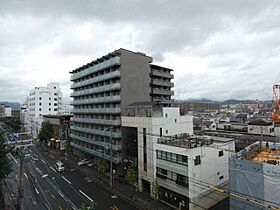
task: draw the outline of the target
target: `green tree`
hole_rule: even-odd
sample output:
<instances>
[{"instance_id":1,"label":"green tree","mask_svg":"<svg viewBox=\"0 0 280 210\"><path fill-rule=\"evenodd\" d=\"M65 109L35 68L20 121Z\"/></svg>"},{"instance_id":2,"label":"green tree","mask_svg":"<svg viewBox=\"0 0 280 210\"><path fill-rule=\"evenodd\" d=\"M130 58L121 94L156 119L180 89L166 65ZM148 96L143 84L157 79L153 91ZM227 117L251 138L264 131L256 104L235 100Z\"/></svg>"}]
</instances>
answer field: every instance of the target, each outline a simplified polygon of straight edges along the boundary
<instances>
[{"instance_id":1,"label":"green tree","mask_svg":"<svg viewBox=\"0 0 280 210\"><path fill-rule=\"evenodd\" d=\"M72 152L72 147L70 143L70 140L67 140L65 144L65 153L66 155L70 155Z\"/></svg>"},{"instance_id":2,"label":"green tree","mask_svg":"<svg viewBox=\"0 0 280 210\"><path fill-rule=\"evenodd\" d=\"M10 161L9 160L7 156L8 152L7 153L6 145L4 143L4 133L2 132L0 132L0 202L1 200L3 195L2 194L2 180L8 176L12 170Z\"/></svg>"},{"instance_id":3,"label":"green tree","mask_svg":"<svg viewBox=\"0 0 280 210\"><path fill-rule=\"evenodd\" d=\"M138 177L137 172L137 168L136 164L132 163L131 166L128 167L127 174L126 173L125 179L127 182L132 188L132 198L134 197L133 194L135 189L137 185Z\"/></svg>"},{"instance_id":4,"label":"green tree","mask_svg":"<svg viewBox=\"0 0 280 210\"><path fill-rule=\"evenodd\" d=\"M94 201L90 202L89 204L83 203L82 204L80 208L78 209L81 210L96 210L96 205L98 204Z\"/></svg>"},{"instance_id":5,"label":"green tree","mask_svg":"<svg viewBox=\"0 0 280 210\"><path fill-rule=\"evenodd\" d=\"M54 127L49 121L43 123L40 131L38 137L40 140L41 141L45 143L46 145L53 136L54 138Z\"/></svg>"},{"instance_id":6,"label":"green tree","mask_svg":"<svg viewBox=\"0 0 280 210\"><path fill-rule=\"evenodd\" d=\"M108 166L108 165L104 159L98 158L100 159L97 159L96 163L97 169L103 173L105 173L106 169Z\"/></svg>"},{"instance_id":7,"label":"green tree","mask_svg":"<svg viewBox=\"0 0 280 210\"><path fill-rule=\"evenodd\" d=\"M152 181L152 197L156 199L158 199L159 193L159 185L157 180L156 179L153 183Z\"/></svg>"}]
</instances>

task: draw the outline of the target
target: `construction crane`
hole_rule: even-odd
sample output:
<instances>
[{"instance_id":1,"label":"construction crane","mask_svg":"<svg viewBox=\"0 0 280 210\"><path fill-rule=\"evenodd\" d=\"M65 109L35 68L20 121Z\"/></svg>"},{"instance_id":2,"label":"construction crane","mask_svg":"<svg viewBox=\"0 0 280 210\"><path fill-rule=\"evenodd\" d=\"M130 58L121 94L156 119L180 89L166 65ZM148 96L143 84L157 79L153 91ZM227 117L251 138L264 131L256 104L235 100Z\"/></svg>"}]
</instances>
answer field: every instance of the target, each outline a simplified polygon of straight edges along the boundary
<instances>
[{"instance_id":1,"label":"construction crane","mask_svg":"<svg viewBox=\"0 0 280 210\"><path fill-rule=\"evenodd\" d=\"M271 117L272 121L276 124L280 124L280 85L273 85L273 95L272 106Z\"/></svg>"}]
</instances>

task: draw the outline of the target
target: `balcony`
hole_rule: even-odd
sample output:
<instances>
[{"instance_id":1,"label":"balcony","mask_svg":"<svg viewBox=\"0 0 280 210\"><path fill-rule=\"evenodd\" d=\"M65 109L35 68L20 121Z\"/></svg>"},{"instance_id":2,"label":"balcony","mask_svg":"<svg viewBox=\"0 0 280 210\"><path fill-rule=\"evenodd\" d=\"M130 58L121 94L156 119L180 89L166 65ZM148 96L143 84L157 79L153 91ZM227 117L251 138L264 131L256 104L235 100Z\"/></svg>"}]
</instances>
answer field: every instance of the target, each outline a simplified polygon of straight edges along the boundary
<instances>
[{"instance_id":1,"label":"balcony","mask_svg":"<svg viewBox=\"0 0 280 210\"><path fill-rule=\"evenodd\" d=\"M81 145L76 144L73 142L71 142L71 146L72 146L77 149L82 150L86 152L95 156L97 156L103 158L107 160L110 160L110 156L103 153L104 152L99 151L89 148L86 147ZM112 159L114 163L119 163L121 162L121 158L120 156L118 157L113 157Z\"/></svg>"},{"instance_id":2,"label":"balcony","mask_svg":"<svg viewBox=\"0 0 280 210\"><path fill-rule=\"evenodd\" d=\"M152 91L152 93L150 94L155 95L174 95L174 91L161 89L157 89L153 88Z\"/></svg>"},{"instance_id":3,"label":"balcony","mask_svg":"<svg viewBox=\"0 0 280 210\"><path fill-rule=\"evenodd\" d=\"M98 87L88 89L79 91L75 91L69 96L76 96L87 95L96 93L109 91L112 90L119 90L121 86L120 83L113 83L115 84L111 84Z\"/></svg>"},{"instance_id":4,"label":"balcony","mask_svg":"<svg viewBox=\"0 0 280 210\"><path fill-rule=\"evenodd\" d=\"M174 83L172 82L159 80L153 79L151 83L153 85L163 86L168 87L174 87Z\"/></svg>"},{"instance_id":5,"label":"balcony","mask_svg":"<svg viewBox=\"0 0 280 210\"><path fill-rule=\"evenodd\" d=\"M84 128L75 126L71 126L70 129L73 130L79 131L82 132L94 134L102 136L106 136L110 137L111 136L111 132L110 131L106 131L97 129L89 128ZM121 138L121 132L112 132L112 137L115 138Z\"/></svg>"},{"instance_id":6,"label":"balcony","mask_svg":"<svg viewBox=\"0 0 280 210\"><path fill-rule=\"evenodd\" d=\"M82 118L74 118L76 117L72 118L72 121L77 122L89 123L96 124L110 125L114 125L116 126L121 125L121 121L119 120L114 120L98 119Z\"/></svg>"},{"instance_id":7,"label":"balcony","mask_svg":"<svg viewBox=\"0 0 280 210\"><path fill-rule=\"evenodd\" d=\"M173 77L175 76L167 72L161 72L156 70L152 70L151 75L154 76L162 77L171 79L175 78Z\"/></svg>"},{"instance_id":8,"label":"balcony","mask_svg":"<svg viewBox=\"0 0 280 210\"><path fill-rule=\"evenodd\" d=\"M73 111L71 111L75 114L76 113L106 113L119 114L121 113L121 109L119 108L97 108L93 109L93 108L91 109L73 109Z\"/></svg>"},{"instance_id":9,"label":"balcony","mask_svg":"<svg viewBox=\"0 0 280 210\"><path fill-rule=\"evenodd\" d=\"M72 105L89 104L99 103L114 102L119 102L121 99L120 95L115 95L117 96L110 96L94 98L89 99L75 100L71 102Z\"/></svg>"},{"instance_id":10,"label":"balcony","mask_svg":"<svg viewBox=\"0 0 280 210\"><path fill-rule=\"evenodd\" d=\"M120 65L120 57L115 57L108 60L102 62L86 69L81 71L82 72L74 73L71 77L71 81L78 79L85 76L101 70L115 65Z\"/></svg>"},{"instance_id":11,"label":"balcony","mask_svg":"<svg viewBox=\"0 0 280 210\"><path fill-rule=\"evenodd\" d=\"M113 78L122 76L120 71L113 71L115 72L111 72L100 76L94 77L94 78L75 83L71 85L71 89L87 85L92 84L97 82L102 81Z\"/></svg>"},{"instance_id":12,"label":"balcony","mask_svg":"<svg viewBox=\"0 0 280 210\"><path fill-rule=\"evenodd\" d=\"M102 147L106 147L104 146L108 144L103 141L99 141L92 139L76 135L72 134L69 135L74 139L78 139L78 140L86 142L92 144L97 145ZM112 144L112 149L116 151L120 151L122 146L119 144Z\"/></svg>"}]
</instances>

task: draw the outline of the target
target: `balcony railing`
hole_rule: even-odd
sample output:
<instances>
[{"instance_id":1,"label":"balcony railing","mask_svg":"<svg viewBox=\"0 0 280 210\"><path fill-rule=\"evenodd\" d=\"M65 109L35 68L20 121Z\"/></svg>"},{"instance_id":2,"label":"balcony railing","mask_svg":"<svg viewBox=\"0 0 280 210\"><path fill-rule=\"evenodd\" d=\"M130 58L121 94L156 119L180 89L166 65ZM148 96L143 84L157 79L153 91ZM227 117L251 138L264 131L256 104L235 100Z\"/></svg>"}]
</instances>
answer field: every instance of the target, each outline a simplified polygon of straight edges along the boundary
<instances>
[{"instance_id":1,"label":"balcony railing","mask_svg":"<svg viewBox=\"0 0 280 210\"><path fill-rule=\"evenodd\" d=\"M97 108L93 109L93 108L91 109L73 109L73 111L71 111L75 114L76 113L115 113L113 114L121 113L121 109L119 108Z\"/></svg>"},{"instance_id":2,"label":"balcony railing","mask_svg":"<svg viewBox=\"0 0 280 210\"><path fill-rule=\"evenodd\" d=\"M163 86L170 87L174 87L174 83L172 82L165 81L159 80L154 80L156 79L152 80L152 84L154 85Z\"/></svg>"},{"instance_id":3,"label":"balcony railing","mask_svg":"<svg viewBox=\"0 0 280 210\"><path fill-rule=\"evenodd\" d=\"M71 77L71 81L75 80L82 77L93 73L109 67L116 65L120 65L120 57L115 57L108 60L102 62L86 69L81 71L82 72L74 73Z\"/></svg>"},{"instance_id":4,"label":"balcony railing","mask_svg":"<svg viewBox=\"0 0 280 210\"><path fill-rule=\"evenodd\" d=\"M111 125L121 125L121 121L119 120L114 120L98 119L82 118L74 118L76 117L72 118L72 121L75 122L80 122L89 123L96 124Z\"/></svg>"},{"instance_id":5,"label":"balcony railing","mask_svg":"<svg viewBox=\"0 0 280 210\"><path fill-rule=\"evenodd\" d=\"M156 76L167 78L171 79L175 78L173 77L175 76L167 72L161 72L156 70L152 70L152 71L151 75Z\"/></svg>"},{"instance_id":6,"label":"balcony railing","mask_svg":"<svg viewBox=\"0 0 280 210\"><path fill-rule=\"evenodd\" d=\"M161 89L157 89L153 88L152 90L152 94L155 95L174 95L174 91Z\"/></svg>"},{"instance_id":7,"label":"balcony railing","mask_svg":"<svg viewBox=\"0 0 280 210\"><path fill-rule=\"evenodd\" d=\"M109 91L112 90L119 90L121 86L120 83L113 83L115 84L111 84L98 87L88 89L79 91L75 91L72 93L71 94L72 97L75 96L87 95L96 93Z\"/></svg>"},{"instance_id":8,"label":"balcony railing","mask_svg":"<svg viewBox=\"0 0 280 210\"><path fill-rule=\"evenodd\" d=\"M121 96L119 95L115 95L117 96L110 96L102 97L87 99L75 100L71 102L72 105L89 104L98 103L113 102L117 102L121 100Z\"/></svg>"},{"instance_id":9,"label":"balcony railing","mask_svg":"<svg viewBox=\"0 0 280 210\"><path fill-rule=\"evenodd\" d=\"M72 134L70 134L72 138L82 141L92 144L97 145L102 147L106 147L104 146L108 144L103 141L100 141L84 137ZM120 151L122 146L121 144L112 144L112 149L118 151Z\"/></svg>"},{"instance_id":10,"label":"balcony railing","mask_svg":"<svg viewBox=\"0 0 280 210\"><path fill-rule=\"evenodd\" d=\"M87 85L92 84L96 82L102 81L113 78L118 77L122 76L121 75L121 73L118 69L117 71L112 72L99 76L79 82L75 82L75 83L71 85L71 88L75 88Z\"/></svg>"},{"instance_id":11,"label":"balcony railing","mask_svg":"<svg viewBox=\"0 0 280 210\"><path fill-rule=\"evenodd\" d=\"M111 157L110 156L103 153L104 152L99 151L89 148L86 147L81 145L76 144L73 142L71 142L71 146L72 146L77 149L82 150L86 152L95 156L97 156L105 159L110 160ZM118 163L122 162L121 161L121 157L120 156L118 157L114 157L112 158L113 162Z\"/></svg>"},{"instance_id":12,"label":"balcony railing","mask_svg":"<svg viewBox=\"0 0 280 210\"><path fill-rule=\"evenodd\" d=\"M98 135L102 136L106 136L110 137L112 133L112 137L115 138L121 138L121 132L113 132L102 130L90 128L84 128L76 126L71 126L70 129L73 130L89 133Z\"/></svg>"}]
</instances>

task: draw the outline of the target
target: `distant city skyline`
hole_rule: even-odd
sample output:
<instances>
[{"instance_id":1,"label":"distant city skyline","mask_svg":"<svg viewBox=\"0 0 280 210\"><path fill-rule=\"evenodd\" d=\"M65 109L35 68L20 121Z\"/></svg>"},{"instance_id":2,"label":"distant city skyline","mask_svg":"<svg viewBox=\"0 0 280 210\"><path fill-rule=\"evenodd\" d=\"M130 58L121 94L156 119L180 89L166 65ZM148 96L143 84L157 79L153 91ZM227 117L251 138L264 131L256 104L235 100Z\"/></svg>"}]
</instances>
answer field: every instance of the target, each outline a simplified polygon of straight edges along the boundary
<instances>
[{"instance_id":1,"label":"distant city skyline","mask_svg":"<svg viewBox=\"0 0 280 210\"><path fill-rule=\"evenodd\" d=\"M59 82L66 102L70 102L70 71L101 56L106 53L121 48L143 52L150 56L154 57L154 63L174 69L175 99L191 99L208 98L214 100L241 99L249 99L270 100L272 96L272 85L280 82L279 62L280 58L280 2L275 0L267 2L250 0L229 2L222 0L207 2L201 0L177 2L171 4L167 1L136 1L132 5L123 0L117 1L83 1L83 3L71 0L66 4L61 0L54 4L50 1L30 1L2 0L0 4L0 81L1 101L12 101L23 102L30 90L37 86L44 86L49 82Z\"/></svg>"}]
</instances>

